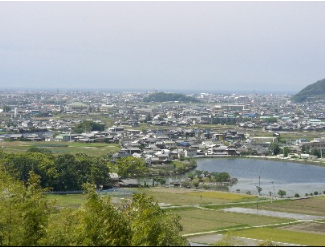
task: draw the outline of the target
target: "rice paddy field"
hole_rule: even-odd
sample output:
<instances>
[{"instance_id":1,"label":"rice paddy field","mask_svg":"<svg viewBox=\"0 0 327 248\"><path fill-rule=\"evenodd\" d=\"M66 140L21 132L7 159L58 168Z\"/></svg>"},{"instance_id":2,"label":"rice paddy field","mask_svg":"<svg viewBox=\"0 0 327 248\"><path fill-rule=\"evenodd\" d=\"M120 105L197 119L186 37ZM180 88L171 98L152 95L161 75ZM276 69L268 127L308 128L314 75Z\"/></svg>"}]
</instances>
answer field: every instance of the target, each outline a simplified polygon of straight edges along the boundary
<instances>
[{"instance_id":1,"label":"rice paddy field","mask_svg":"<svg viewBox=\"0 0 327 248\"><path fill-rule=\"evenodd\" d=\"M178 206L185 205L195 205L218 204L253 201L259 199L255 196L242 194L231 193L216 191L209 191L189 189L174 187L176 188L165 188L159 187L161 188L150 188L140 189L139 192L154 196L159 203L164 203Z\"/></svg>"},{"instance_id":2,"label":"rice paddy field","mask_svg":"<svg viewBox=\"0 0 327 248\"><path fill-rule=\"evenodd\" d=\"M2 147L3 151L10 153L15 153L24 152L33 147L45 149L50 151L54 154L68 154L85 153L91 156L103 156L109 153L113 153L121 149L118 144L98 143L90 143L68 142L39 142L17 141L4 141L0 143L0 147Z\"/></svg>"},{"instance_id":3,"label":"rice paddy field","mask_svg":"<svg viewBox=\"0 0 327 248\"><path fill-rule=\"evenodd\" d=\"M114 205L122 203L131 198L133 192L151 194L157 199L158 203L166 205L165 211L178 214L181 218L180 222L183 227L182 235L188 235L193 234L200 235L204 235L209 232L214 232L223 234L227 232L236 237L241 237L300 245L311 246L323 246L325 243L325 224L324 220L325 196L320 196L295 200L282 200L275 202L260 200L255 196L215 191L196 191L188 189L178 188L148 188L142 189L138 188L128 189L123 189L123 195L113 191L105 193L111 195L112 199ZM323 219L313 222L297 222L293 219L221 211L221 208L226 208L233 205L254 208L283 212L318 215ZM85 195L79 194L77 195L47 195L48 200L56 200L56 207L69 207L76 208L85 202ZM266 225L268 227L257 227ZM125 193L130 190L130 194ZM212 204L208 208L208 203Z\"/></svg>"},{"instance_id":4,"label":"rice paddy field","mask_svg":"<svg viewBox=\"0 0 327 248\"><path fill-rule=\"evenodd\" d=\"M277 218L266 216L255 216L247 214L231 213L215 210L191 208L192 209L184 209L180 211L176 210L174 212L181 216L181 223L183 227L182 234L197 233L202 232L217 231L222 230L228 228L234 228L247 227L261 225L279 224L284 223L289 221L289 219Z\"/></svg>"},{"instance_id":5,"label":"rice paddy field","mask_svg":"<svg viewBox=\"0 0 327 248\"><path fill-rule=\"evenodd\" d=\"M325 235L323 234L307 233L284 230L277 228L258 228L254 229L250 229L230 232L232 235L256 239L277 241L280 242L300 245L311 246L325 246Z\"/></svg>"}]
</instances>

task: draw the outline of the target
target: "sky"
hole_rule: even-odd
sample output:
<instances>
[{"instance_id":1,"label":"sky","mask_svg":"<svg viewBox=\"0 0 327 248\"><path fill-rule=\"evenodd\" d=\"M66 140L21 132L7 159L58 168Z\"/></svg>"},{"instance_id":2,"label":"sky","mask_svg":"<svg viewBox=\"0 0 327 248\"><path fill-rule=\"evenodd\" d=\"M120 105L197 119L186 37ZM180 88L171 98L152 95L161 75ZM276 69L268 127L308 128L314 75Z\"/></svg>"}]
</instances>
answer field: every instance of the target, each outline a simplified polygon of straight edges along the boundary
<instances>
[{"instance_id":1,"label":"sky","mask_svg":"<svg viewBox=\"0 0 327 248\"><path fill-rule=\"evenodd\" d=\"M57 1L33 2L26 1L20 2L0 1L0 89L15 88L32 89L36 88L63 89L69 88L84 89L126 90L130 89L141 90L221 92L229 91L240 92L298 92L306 86L325 77L325 1L268 2L194 1L180 2L170 1L136 2L138 1L62 2Z\"/></svg>"}]
</instances>

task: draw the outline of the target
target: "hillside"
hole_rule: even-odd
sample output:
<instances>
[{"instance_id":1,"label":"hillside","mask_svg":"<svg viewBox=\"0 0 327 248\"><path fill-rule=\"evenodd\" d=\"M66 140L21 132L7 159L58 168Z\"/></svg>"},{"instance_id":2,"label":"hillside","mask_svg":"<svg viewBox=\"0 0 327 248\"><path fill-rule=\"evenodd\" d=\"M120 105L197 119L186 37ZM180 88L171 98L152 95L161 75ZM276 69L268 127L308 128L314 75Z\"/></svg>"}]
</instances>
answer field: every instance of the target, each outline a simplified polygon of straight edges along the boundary
<instances>
[{"instance_id":1,"label":"hillside","mask_svg":"<svg viewBox=\"0 0 327 248\"><path fill-rule=\"evenodd\" d=\"M182 94L170 93L166 93L161 92L157 93L154 93L143 99L144 102L166 102L171 101L188 102L197 102L199 101L195 98L186 96Z\"/></svg>"},{"instance_id":2,"label":"hillside","mask_svg":"<svg viewBox=\"0 0 327 248\"><path fill-rule=\"evenodd\" d=\"M309 85L303 89L298 93L292 97L292 100L296 102L312 101L315 100L324 99L325 97L325 79L321 79L323 80L320 80L315 83Z\"/></svg>"}]
</instances>

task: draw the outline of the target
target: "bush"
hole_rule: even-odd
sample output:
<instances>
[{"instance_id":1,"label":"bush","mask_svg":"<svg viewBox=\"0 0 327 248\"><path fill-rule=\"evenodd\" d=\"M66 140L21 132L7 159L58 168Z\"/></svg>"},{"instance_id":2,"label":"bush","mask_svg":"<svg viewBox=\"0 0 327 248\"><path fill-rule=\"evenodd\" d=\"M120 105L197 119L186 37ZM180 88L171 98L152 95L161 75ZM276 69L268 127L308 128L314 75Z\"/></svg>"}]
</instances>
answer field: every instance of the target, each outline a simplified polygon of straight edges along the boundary
<instances>
[{"instance_id":1,"label":"bush","mask_svg":"<svg viewBox=\"0 0 327 248\"><path fill-rule=\"evenodd\" d=\"M293 196L295 197L299 197L301 196L297 193Z\"/></svg>"}]
</instances>

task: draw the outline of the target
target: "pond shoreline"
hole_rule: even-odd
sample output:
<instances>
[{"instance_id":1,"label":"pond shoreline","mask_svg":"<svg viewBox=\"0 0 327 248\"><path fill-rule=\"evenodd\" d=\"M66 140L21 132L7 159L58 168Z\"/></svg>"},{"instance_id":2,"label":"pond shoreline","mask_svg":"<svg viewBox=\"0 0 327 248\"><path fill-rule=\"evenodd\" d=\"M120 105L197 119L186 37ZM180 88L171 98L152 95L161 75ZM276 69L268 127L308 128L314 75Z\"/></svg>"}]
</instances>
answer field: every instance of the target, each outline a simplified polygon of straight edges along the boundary
<instances>
[{"instance_id":1,"label":"pond shoreline","mask_svg":"<svg viewBox=\"0 0 327 248\"><path fill-rule=\"evenodd\" d=\"M288 162L304 164L316 165L321 167L325 167L325 163L321 163L320 161L311 161L305 160L287 159L283 159L275 157L269 156L256 156L252 155L242 156L232 156L228 155L224 156L218 155L216 156L213 155L209 156L198 156L193 158L198 159L216 158L229 159L227 158L233 159L251 159L266 160L270 160L278 162Z\"/></svg>"}]
</instances>

